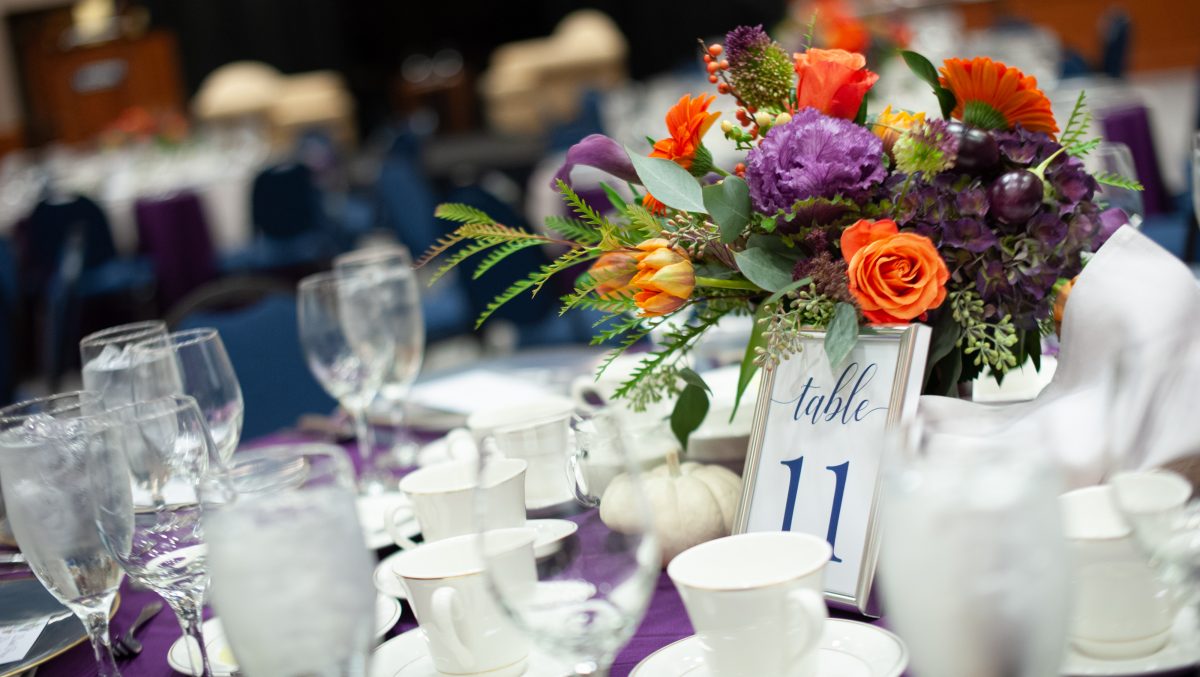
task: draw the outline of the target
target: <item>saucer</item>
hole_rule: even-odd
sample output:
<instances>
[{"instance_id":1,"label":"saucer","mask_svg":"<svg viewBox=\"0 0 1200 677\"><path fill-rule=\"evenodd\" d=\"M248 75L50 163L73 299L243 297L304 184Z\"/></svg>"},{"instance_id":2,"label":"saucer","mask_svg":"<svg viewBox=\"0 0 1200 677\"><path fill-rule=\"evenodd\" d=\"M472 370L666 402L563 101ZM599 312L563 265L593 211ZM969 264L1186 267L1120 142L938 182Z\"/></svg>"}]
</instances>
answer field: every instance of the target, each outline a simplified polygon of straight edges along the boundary
<instances>
[{"instance_id":1,"label":"saucer","mask_svg":"<svg viewBox=\"0 0 1200 677\"><path fill-rule=\"evenodd\" d=\"M395 574L394 569L395 561L406 551L401 550L381 560L374 570L373 579L376 589L381 595L399 599L407 599L407 591L400 577Z\"/></svg>"},{"instance_id":2,"label":"saucer","mask_svg":"<svg viewBox=\"0 0 1200 677\"><path fill-rule=\"evenodd\" d=\"M907 648L897 636L883 629L864 623L831 618L826 622L825 631L818 649L818 677L897 677L902 674L908 663ZM704 663L702 646L698 637L693 635L658 650L639 663L629 677L706 677L710 674Z\"/></svg>"},{"instance_id":3,"label":"saucer","mask_svg":"<svg viewBox=\"0 0 1200 677\"><path fill-rule=\"evenodd\" d=\"M418 628L400 635L379 646L373 653L367 677L438 677L441 673L437 672L429 655L424 631ZM553 660L532 649L529 657L513 666L487 672L471 673L471 677L560 677L568 671Z\"/></svg>"},{"instance_id":4,"label":"saucer","mask_svg":"<svg viewBox=\"0 0 1200 677\"><path fill-rule=\"evenodd\" d=\"M374 550L394 545L394 541L386 527L386 519L388 514L397 507L409 505L410 501L405 495L397 491L357 497L357 512L367 546ZM413 519L402 526L404 536L411 538L420 533L419 527Z\"/></svg>"},{"instance_id":5,"label":"saucer","mask_svg":"<svg viewBox=\"0 0 1200 677\"><path fill-rule=\"evenodd\" d=\"M238 668L219 619L213 618L204 622L202 628L214 677L232 677ZM402 610L400 602L395 599L379 595L376 599L373 631L375 639L380 639L399 622ZM185 675L196 675L192 671L184 638L180 637L172 644L167 655L167 662L171 668Z\"/></svg>"},{"instance_id":6,"label":"saucer","mask_svg":"<svg viewBox=\"0 0 1200 677\"><path fill-rule=\"evenodd\" d=\"M1179 614L1171 631L1171 636L1166 646L1154 653L1144 657L1125 659L1101 659L1082 654L1069 644L1060 673L1072 677L1129 677L1178 670L1200 664L1200 625L1191 609L1186 609Z\"/></svg>"}]
</instances>

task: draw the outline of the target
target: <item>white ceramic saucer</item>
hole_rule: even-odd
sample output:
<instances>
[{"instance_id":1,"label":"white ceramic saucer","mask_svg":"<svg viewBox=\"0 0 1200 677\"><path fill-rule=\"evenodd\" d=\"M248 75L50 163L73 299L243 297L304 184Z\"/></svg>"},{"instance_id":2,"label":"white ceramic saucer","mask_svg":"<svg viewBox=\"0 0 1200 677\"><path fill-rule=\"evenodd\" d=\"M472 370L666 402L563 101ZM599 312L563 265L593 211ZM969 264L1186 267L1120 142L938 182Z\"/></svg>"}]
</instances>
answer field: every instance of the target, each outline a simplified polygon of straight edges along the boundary
<instances>
[{"instance_id":1,"label":"white ceramic saucer","mask_svg":"<svg viewBox=\"0 0 1200 677\"><path fill-rule=\"evenodd\" d=\"M908 663L908 649L897 636L883 629L864 623L838 619L828 619L824 635L818 649L818 677L897 677L902 674ZM638 664L629 677L706 677L710 674L704 664L702 647L698 636L691 636L678 641L655 652Z\"/></svg>"},{"instance_id":2,"label":"white ceramic saucer","mask_svg":"<svg viewBox=\"0 0 1200 677\"><path fill-rule=\"evenodd\" d=\"M409 505L410 501L405 495L399 492L388 492L374 495L360 496L357 500L357 509L359 519L367 546L371 549L378 549L394 545L393 539L386 529L386 519L388 514L397 507ZM403 535L411 539L419 533L419 527L413 519L403 525Z\"/></svg>"},{"instance_id":3,"label":"white ceramic saucer","mask_svg":"<svg viewBox=\"0 0 1200 677\"><path fill-rule=\"evenodd\" d=\"M238 668L219 619L213 618L203 623L203 631L214 677L230 677ZM382 638L399 621L402 611L401 603L393 598L380 595L376 597L374 631L376 640ZM187 646L182 637L173 643L168 652L167 659L169 666L176 671L186 675L199 675L192 671L187 651Z\"/></svg>"},{"instance_id":4,"label":"white ceramic saucer","mask_svg":"<svg viewBox=\"0 0 1200 677\"><path fill-rule=\"evenodd\" d=\"M1072 677L1130 677L1177 670L1200 664L1200 626L1192 609L1185 609L1178 617L1172 629L1171 637L1166 646L1157 652L1140 658L1117 660L1095 658L1082 654L1070 645L1060 673Z\"/></svg>"},{"instance_id":5,"label":"white ceramic saucer","mask_svg":"<svg viewBox=\"0 0 1200 677\"><path fill-rule=\"evenodd\" d=\"M429 655L423 631L418 628L398 636L379 646L373 654L368 672L369 677L438 677L441 673L437 672ZM478 673L472 673L471 677L560 677L568 671L553 660L533 650L527 660L505 669Z\"/></svg>"}]
</instances>

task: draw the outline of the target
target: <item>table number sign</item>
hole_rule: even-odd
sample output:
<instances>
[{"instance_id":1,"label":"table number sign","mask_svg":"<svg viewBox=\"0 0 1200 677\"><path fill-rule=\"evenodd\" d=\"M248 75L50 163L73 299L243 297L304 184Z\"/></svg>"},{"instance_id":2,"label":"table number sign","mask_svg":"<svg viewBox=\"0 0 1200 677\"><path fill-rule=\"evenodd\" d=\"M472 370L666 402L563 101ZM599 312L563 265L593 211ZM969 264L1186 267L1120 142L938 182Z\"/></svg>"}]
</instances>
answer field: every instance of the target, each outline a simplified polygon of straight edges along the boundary
<instances>
[{"instance_id":1,"label":"table number sign","mask_svg":"<svg viewBox=\"0 0 1200 677\"><path fill-rule=\"evenodd\" d=\"M744 485L733 532L791 530L824 537L834 548L825 576L826 599L866 614L878 553L879 535L876 527L880 466L886 430L915 415L931 333L927 326L915 324L903 327L878 327L874 333L862 335L853 351L835 368L830 365L823 347L824 334L815 330L804 342L803 350L763 375L744 474Z\"/></svg>"}]
</instances>

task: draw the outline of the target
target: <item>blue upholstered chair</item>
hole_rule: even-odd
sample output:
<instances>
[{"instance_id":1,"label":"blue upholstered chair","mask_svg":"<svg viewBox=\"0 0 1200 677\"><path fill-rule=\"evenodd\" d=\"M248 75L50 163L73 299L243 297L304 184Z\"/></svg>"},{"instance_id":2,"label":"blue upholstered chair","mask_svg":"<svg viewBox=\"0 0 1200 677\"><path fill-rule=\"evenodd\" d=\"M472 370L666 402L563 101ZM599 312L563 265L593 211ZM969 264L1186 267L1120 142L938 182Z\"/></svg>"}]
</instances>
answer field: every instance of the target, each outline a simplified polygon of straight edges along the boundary
<instances>
[{"instance_id":1,"label":"blue upholstered chair","mask_svg":"<svg viewBox=\"0 0 1200 677\"><path fill-rule=\"evenodd\" d=\"M321 202L321 197L310 169L301 163L285 163L264 169L256 178L252 188L250 209L255 235L254 241L244 249L226 256L220 264L226 271L240 273L274 270L314 263L330 257L335 251L334 230L325 217Z\"/></svg>"}]
</instances>

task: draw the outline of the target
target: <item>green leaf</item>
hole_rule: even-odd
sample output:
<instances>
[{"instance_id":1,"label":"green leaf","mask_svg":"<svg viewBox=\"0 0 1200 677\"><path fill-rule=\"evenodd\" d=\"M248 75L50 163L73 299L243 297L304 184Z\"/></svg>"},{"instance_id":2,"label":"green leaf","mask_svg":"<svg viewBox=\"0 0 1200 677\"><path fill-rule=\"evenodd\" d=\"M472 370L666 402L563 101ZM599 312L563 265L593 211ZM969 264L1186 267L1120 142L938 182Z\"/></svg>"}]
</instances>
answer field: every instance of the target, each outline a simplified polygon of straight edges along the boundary
<instances>
[{"instance_id":1,"label":"green leaf","mask_svg":"<svg viewBox=\"0 0 1200 677\"><path fill-rule=\"evenodd\" d=\"M1026 353L1033 364L1035 370L1040 371L1042 347L1041 342L1041 335L1039 331L1035 329L1030 331L1026 332L1024 339Z\"/></svg>"},{"instance_id":2,"label":"green leaf","mask_svg":"<svg viewBox=\"0 0 1200 677\"><path fill-rule=\"evenodd\" d=\"M624 213L628 206L627 202L624 199L618 192L606 183L601 182L600 184L612 206L620 213Z\"/></svg>"},{"instance_id":3,"label":"green leaf","mask_svg":"<svg viewBox=\"0 0 1200 677\"><path fill-rule=\"evenodd\" d=\"M1143 185L1135 179L1131 179L1112 172L1099 172L1093 175L1098 184L1116 187L1128 190L1141 191L1144 189Z\"/></svg>"},{"instance_id":4,"label":"green leaf","mask_svg":"<svg viewBox=\"0 0 1200 677\"><path fill-rule=\"evenodd\" d=\"M670 418L670 423L672 431L680 443L682 448L686 451L689 437L703 422L708 412L709 406L709 397L705 389L690 384L680 393Z\"/></svg>"},{"instance_id":5,"label":"green leaf","mask_svg":"<svg viewBox=\"0 0 1200 677\"><path fill-rule=\"evenodd\" d=\"M806 277L795 281L772 294L763 302L766 305L775 303L781 299L785 294L805 286L812 284L812 277Z\"/></svg>"},{"instance_id":6,"label":"green leaf","mask_svg":"<svg viewBox=\"0 0 1200 677\"><path fill-rule=\"evenodd\" d=\"M753 248L742 251L734 252L735 261L745 277L758 286L768 291L777 292L792 283L792 271L794 264L788 259L763 248Z\"/></svg>"},{"instance_id":7,"label":"green leaf","mask_svg":"<svg viewBox=\"0 0 1200 677\"><path fill-rule=\"evenodd\" d=\"M721 242L726 243L734 242L751 220L752 209L748 185L740 177L730 176L719 183L703 187L702 196L707 212L720 228Z\"/></svg>"},{"instance_id":8,"label":"green leaf","mask_svg":"<svg viewBox=\"0 0 1200 677\"><path fill-rule=\"evenodd\" d=\"M640 180L645 187L659 202L676 209L689 212L706 213L700 185L686 170L670 160L645 156L627 151Z\"/></svg>"},{"instance_id":9,"label":"green leaf","mask_svg":"<svg viewBox=\"0 0 1200 677\"><path fill-rule=\"evenodd\" d=\"M557 215L550 215L543 221L546 228L574 241L588 245L597 245L601 240L601 234L589 225L579 220Z\"/></svg>"},{"instance_id":10,"label":"green leaf","mask_svg":"<svg viewBox=\"0 0 1200 677\"><path fill-rule=\"evenodd\" d=\"M900 54L908 67L918 78L930 85L939 102L943 117L948 119L951 113L957 104L957 99L953 93L941 85L938 73L933 64L925 56L910 50L901 50Z\"/></svg>"},{"instance_id":11,"label":"green leaf","mask_svg":"<svg viewBox=\"0 0 1200 677\"><path fill-rule=\"evenodd\" d=\"M951 309L948 303L941 308L932 327L932 336L925 371L925 379L928 380L936 364L952 351L954 350L961 335L962 328L954 319Z\"/></svg>"},{"instance_id":12,"label":"green leaf","mask_svg":"<svg viewBox=\"0 0 1200 677\"><path fill-rule=\"evenodd\" d=\"M741 363L734 406L730 418L731 423L738 410L743 394L759 368L756 360L758 348L765 345L766 340L763 334L766 322L761 322L772 310L769 304L761 304L755 314L750 337Z\"/></svg>"},{"instance_id":13,"label":"green leaf","mask_svg":"<svg viewBox=\"0 0 1200 677\"><path fill-rule=\"evenodd\" d=\"M436 206L435 213L436 217L456 222L491 225L497 222L484 212L474 207L459 203L444 203Z\"/></svg>"},{"instance_id":14,"label":"green leaf","mask_svg":"<svg viewBox=\"0 0 1200 677\"><path fill-rule=\"evenodd\" d=\"M839 302L836 307L834 316L825 334L824 347L832 369L836 369L854 348L858 340L858 311L853 305L843 302Z\"/></svg>"},{"instance_id":15,"label":"green leaf","mask_svg":"<svg viewBox=\"0 0 1200 677\"><path fill-rule=\"evenodd\" d=\"M860 104L860 106L853 121L855 124L862 125L865 123L867 115L867 110L868 98L864 96Z\"/></svg>"},{"instance_id":16,"label":"green leaf","mask_svg":"<svg viewBox=\"0 0 1200 677\"><path fill-rule=\"evenodd\" d=\"M711 389L699 374L693 370L685 367L681 369L677 372L678 376L684 380L688 385L700 388L711 394Z\"/></svg>"}]
</instances>

